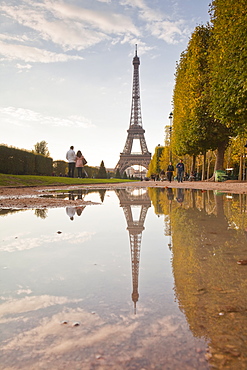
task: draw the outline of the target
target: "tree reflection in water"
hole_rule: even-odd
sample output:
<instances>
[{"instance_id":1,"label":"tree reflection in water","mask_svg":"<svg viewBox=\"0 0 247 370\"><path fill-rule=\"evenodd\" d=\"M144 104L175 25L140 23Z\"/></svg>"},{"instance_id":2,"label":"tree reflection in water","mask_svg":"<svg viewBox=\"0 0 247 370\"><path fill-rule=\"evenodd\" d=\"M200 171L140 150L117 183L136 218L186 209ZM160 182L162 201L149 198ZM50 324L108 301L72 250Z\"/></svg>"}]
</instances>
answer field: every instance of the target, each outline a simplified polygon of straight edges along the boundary
<instances>
[{"instance_id":1,"label":"tree reflection in water","mask_svg":"<svg viewBox=\"0 0 247 370\"><path fill-rule=\"evenodd\" d=\"M184 201L179 203L171 195L172 189L159 190L154 188L148 190L156 212L163 212L165 216L165 235L171 235L172 241L172 265L175 283L175 294L181 311L186 315L187 321L194 336L205 338L208 342L208 358L211 365L217 368L247 368L247 297L246 293L247 283L247 267L237 265L237 261L241 259L247 259L247 245L246 232L247 228L246 209L246 195L230 195L209 191L183 190ZM174 190L176 199L181 199L181 189Z\"/></svg>"}]
</instances>

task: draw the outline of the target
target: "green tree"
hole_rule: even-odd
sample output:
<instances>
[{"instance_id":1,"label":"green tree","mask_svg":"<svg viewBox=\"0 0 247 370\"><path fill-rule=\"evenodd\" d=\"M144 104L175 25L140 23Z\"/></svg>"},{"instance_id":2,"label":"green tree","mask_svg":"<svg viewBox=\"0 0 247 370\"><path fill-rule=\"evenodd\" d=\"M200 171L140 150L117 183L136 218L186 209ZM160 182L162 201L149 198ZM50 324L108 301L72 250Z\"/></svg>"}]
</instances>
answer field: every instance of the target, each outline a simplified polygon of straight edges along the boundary
<instances>
[{"instance_id":1,"label":"green tree","mask_svg":"<svg viewBox=\"0 0 247 370\"><path fill-rule=\"evenodd\" d=\"M97 178L104 179L108 178L107 177L107 173L104 163L104 162L102 159L98 173Z\"/></svg>"},{"instance_id":2,"label":"green tree","mask_svg":"<svg viewBox=\"0 0 247 370\"><path fill-rule=\"evenodd\" d=\"M34 153L39 154L41 154L47 157L51 156L50 155L48 148L48 146L47 142L43 140L44 141L38 142L34 145Z\"/></svg>"},{"instance_id":3,"label":"green tree","mask_svg":"<svg viewBox=\"0 0 247 370\"><path fill-rule=\"evenodd\" d=\"M224 149L229 139L229 132L214 116L210 108L210 92L209 88L210 78L208 62L208 57L211 34L211 29L208 24L207 26L198 26L193 32L186 51L181 54L180 62L177 66L176 77L173 99L174 106L173 125L173 146L177 155L183 155L188 154L194 158L191 170L194 170L196 156L203 154L205 160L207 150L214 150L224 143Z\"/></svg>"},{"instance_id":4,"label":"green tree","mask_svg":"<svg viewBox=\"0 0 247 370\"><path fill-rule=\"evenodd\" d=\"M247 108L246 104L247 98L247 32L246 23L247 19L246 4L246 0L240 0L236 2L232 0L213 0L210 9L212 28L211 40L209 54L210 80L210 89L211 109L214 115L215 119L221 123L222 129L218 137L220 145L218 148L215 169L223 169L225 150L229 142L230 138L240 134L242 137L247 125Z\"/></svg>"},{"instance_id":5,"label":"green tree","mask_svg":"<svg viewBox=\"0 0 247 370\"><path fill-rule=\"evenodd\" d=\"M56 176L65 176L68 172L68 166L67 162L66 162L62 160L58 160L53 162L53 169Z\"/></svg>"},{"instance_id":6,"label":"green tree","mask_svg":"<svg viewBox=\"0 0 247 370\"><path fill-rule=\"evenodd\" d=\"M174 154L172 153L171 140L172 133L170 129L170 126L165 126L165 134L164 147L161 155L159 159L159 163L160 169L165 170L166 170L167 167L171 159L172 163L175 158Z\"/></svg>"},{"instance_id":7,"label":"green tree","mask_svg":"<svg viewBox=\"0 0 247 370\"><path fill-rule=\"evenodd\" d=\"M121 179L121 174L119 170L119 169L118 167L115 175L115 178Z\"/></svg>"},{"instance_id":8,"label":"green tree","mask_svg":"<svg viewBox=\"0 0 247 370\"><path fill-rule=\"evenodd\" d=\"M154 154L152 157L149 166L148 170L147 175L150 176L153 174L159 174L161 170L160 165L160 158L162 154L164 147L159 145L155 148L155 150Z\"/></svg>"},{"instance_id":9,"label":"green tree","mask_svg":"<svg viewBox=\"0 0 247 370\"><path fill-rule=\"evenodd\" d=\"M216 118L236 133L241 133L247 125L247 53L247 13L246 0L213 0L210 9L212 28L212 40L210 52L211 91L212 107Z\"/></svg>"}]
</instances>

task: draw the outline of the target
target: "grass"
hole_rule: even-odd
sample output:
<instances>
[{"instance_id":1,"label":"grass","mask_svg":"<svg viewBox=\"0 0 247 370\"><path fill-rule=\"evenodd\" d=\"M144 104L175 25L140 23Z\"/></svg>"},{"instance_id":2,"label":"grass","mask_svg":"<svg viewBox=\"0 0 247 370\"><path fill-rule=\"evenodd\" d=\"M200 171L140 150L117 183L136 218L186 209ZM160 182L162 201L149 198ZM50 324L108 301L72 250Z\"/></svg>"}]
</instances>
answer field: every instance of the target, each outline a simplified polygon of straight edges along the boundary
<instances>
[{"instance_id":1,"label":"grass","mask_svg":"<svg viewBox=\"0 0 247 370\"><path fill-rule=\"evenodd\" d=\"M104 184L119 183L132 181L134 180L118 179L95 179L87 178L83 179L63 177L47 176L22 175L0 174L0 186L12 187L41 186L67 185L71 185L94 184Z\"/></svg>"}]
</instances>

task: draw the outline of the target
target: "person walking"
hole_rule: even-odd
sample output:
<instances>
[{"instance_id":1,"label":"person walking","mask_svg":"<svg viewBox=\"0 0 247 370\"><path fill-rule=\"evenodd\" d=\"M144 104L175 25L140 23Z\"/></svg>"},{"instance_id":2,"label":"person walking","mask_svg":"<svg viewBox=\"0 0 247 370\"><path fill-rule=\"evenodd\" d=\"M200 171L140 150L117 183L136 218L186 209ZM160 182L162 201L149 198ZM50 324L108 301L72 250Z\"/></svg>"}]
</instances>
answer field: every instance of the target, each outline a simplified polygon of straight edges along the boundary
<instances>
[{"instance_id":1,"label":"person walking","mask_svg":"<svg viewBox=\"0 0 247 370\"><path fill-rule=\"evenodd\" d=\"M73 178L74 176L75 164L76 154L75 156L74 146L71 146L69 150L68 150L66 154L66 158L68 161L68 176Z\"/></svg>"},{"instance_id":2,"label":"person walking","mask_svg":"<svg viewBox=\"0 0 247 370\"><path fill-rule=\"evenodd\" d=\"M183 160L181 158L180 161L176 166L177 170L177 178L178 182L183 182L184 166Z\"/></svg>"},{"instance_id":3,"label":"person walking","mask_svg":"<svg viewBox=\"0 0 247 370\"><path fill-rule=\"evenodd\" d=\"M172 181L172 177L174 169L174 165L173 167L172 162L169 162L169 164L167 168L167 178L170 183Z\"/></svg>"},{"instance_id":4,"label":"person walking","mask_svg":"<svg viewBox=\"0 0 247 370\"><path fill-rule=\"evenodd\" d=\"M84 166L83 160L84 158L80 150L78 150L76 155L75 164L76 169L77 167L78 178L82 178L82 169Z\"/></svg>"}]
</instances>

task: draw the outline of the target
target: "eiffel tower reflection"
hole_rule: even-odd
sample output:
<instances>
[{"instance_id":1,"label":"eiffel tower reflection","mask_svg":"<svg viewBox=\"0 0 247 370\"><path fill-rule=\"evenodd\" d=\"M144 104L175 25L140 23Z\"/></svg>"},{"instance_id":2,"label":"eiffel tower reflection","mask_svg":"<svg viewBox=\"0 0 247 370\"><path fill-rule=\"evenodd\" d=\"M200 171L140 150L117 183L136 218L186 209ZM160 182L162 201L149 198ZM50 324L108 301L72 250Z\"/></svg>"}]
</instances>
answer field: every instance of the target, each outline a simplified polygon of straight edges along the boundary
<instances>
[{"instance_id":1,"label":"eiffel tower reflection","mask_svg":"<svg viewBox=\"0 0 247 370\"><path fill-rule=\"evenodd\" d=\"M147 213L149 207L151 207L151 202L146 189L134 189L136 190L120 189L116 190L120 203L120 207L122 207L124 212L125 217L127 222L127 229L129 232L130 247L131 253L132 275L132 283L133 287L132 296L132 300L134 303L134 311L136 314L136 304L139 298L138 287L139 268L142 233L145 229L144 224ZM136 210L139 210L139 217L136 217Z\"/></svg>"}]
</instances>

